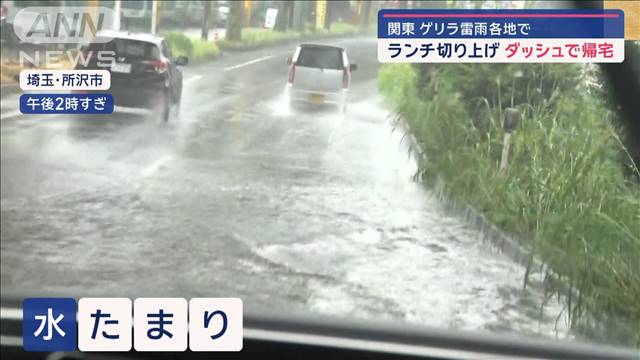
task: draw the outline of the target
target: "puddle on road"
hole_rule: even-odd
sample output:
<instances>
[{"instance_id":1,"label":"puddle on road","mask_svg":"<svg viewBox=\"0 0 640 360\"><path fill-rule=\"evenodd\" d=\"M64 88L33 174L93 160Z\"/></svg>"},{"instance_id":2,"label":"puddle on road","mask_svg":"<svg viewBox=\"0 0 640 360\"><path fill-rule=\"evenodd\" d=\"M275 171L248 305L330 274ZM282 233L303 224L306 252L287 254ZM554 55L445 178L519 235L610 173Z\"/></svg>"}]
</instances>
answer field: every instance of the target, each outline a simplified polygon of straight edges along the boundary
<instances>
[{"instance_id":1,"label":"puddle on road","mask_svg":"<svg viewBox=\"0 0 640 360\"><path fill-rule=\"evenodd\" d=\"M312 294L307 305L312 310L333 315L362 316L368 318L387 318L406 321L424 326L445 327L475 330L484 329L563 337L567 336L566 319L555 320L562 310L562 305L550 301L541 309L538 305L544 302L544 295L522 287L524 268L470 241L475 232L468 229L459 232L455 241L446 233L438 234L418 227L408 233L395 233L382 230L366 229L341 236L333 236L304 243L273 244L253 250L262 257L297 271L326 276L338 281L310 280L309 285ZM420 233L430 233L430 237L420 239Z\"/></svg>"},{"instance_id":2,"label":"puddle on road","mask_svg":"<svg viewBox=\"0 0 640 360\"><path fill-rule=\"evenodd\" d=\"M333 111L286 112L276 103L257 103L246 109L230 106L236 116L229 122L224 111L208 115L185 106L182 121L162 127L141 122L109 133L95 126L70 129L68 135L48 143L45 196L33 200L31 192L13 200L3 198L3 286L21 286L29 280L44 289L63 288L84 293L88 290L152 294L163 290L176 296L199 290L201 295L210 294L212 283L219 295L243 297L249 303L258 300L275 308L298 307L327 314L407 321L425 326L501 330L554 336L559 305L552 303L540 309L544 296L531 290L522 291L523 268L486 248L475 231L440 211L436 200L423 188L410 180L417 167L397 133L392 134L376 98L350 105L347 118ZM565 318L558 320L559 336L566 334ZM144 273L163 261L166 265L152 274ZM5 247L10 237L16 238L10 252ZM99 273L93 268L112 268L110 272ZM56 246L64 246L70 252L61 253ZM40 266L23 267L22 261ZM35 275L44 268L47 277ZM17 161L12 168L17 172L21 166ZM34 173L24 172L26 182ZM242 241L228 234L238 232ZM12 269L11 278L4 269Z\"/></svg>"},{"instance_id":3,"label":"puddle on road","mask_svg":"<svg viewBox=\"0 0 640 360\"><path fill-rule=\"evenodd\" d=\"M417 167L403 144L399 150L391 148L400 142L401 134L394 134L389 142L389 125L371 119L380 119L380 108L370 102L352 106L354 115L343 122L326 120L331 128L321 170L336 176L328 183L289 189L289 197L296 199L287 212L306 215L303 224L315 223L313 219L331 219L337 226L326 234L307 232L307 236L294 241L290 239L274 244L256 244L251 250L261 258L300 274L314 274L306 281L310 292L305 308L330 315L406 321L417 325L474 330L487 330L572 339L562 305L556 300L546 300L544 294L533 288L523 289L524 268L482 243L480 233L458 219L448 217L428 191L409 180ZM278 218L291 222L290 227L302 226L285 213L279 213ZM356 134L367 141L353 141ZM318 177L317 181L325 181L326 177Z\"/></svg>"}]
</instances>

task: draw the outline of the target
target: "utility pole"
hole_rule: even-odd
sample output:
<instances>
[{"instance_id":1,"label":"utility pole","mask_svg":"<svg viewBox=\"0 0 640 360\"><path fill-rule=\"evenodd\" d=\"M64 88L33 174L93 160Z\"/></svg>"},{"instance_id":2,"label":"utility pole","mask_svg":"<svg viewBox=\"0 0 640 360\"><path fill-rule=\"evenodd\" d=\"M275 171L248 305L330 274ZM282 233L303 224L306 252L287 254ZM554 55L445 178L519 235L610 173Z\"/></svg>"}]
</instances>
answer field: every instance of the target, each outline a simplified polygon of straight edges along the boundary
<instances>
[{"instance_id":1,"label":"utility pole","mask_svg":"<svg viewBox=\"0 0 640 360\"><path fill-rule=\"evenodd\" d=\"M332 6L336 4L334 3L325 1L325 14L324 27L326 30L330 30L331 23L333 14L332 13Z\"/></svg>"},{"instance_id":2,"label":"utility pole","mask_svg":"<svg viewBox=\"0 0 640 360\"><path fill-rule=\"evenodd\" d=\"M288 2L288 28L291 29L295 29L294 23L295 19L295 7L296 3L295 1L292 1Z\"/></svg>"},{"instance_id":3,"label":"utility pole","mask_svg":"<svg viewBox=\"0 0 640 360\"><path fill-rule=\"evenodd\" d=\"M288 9L289 11L288 1L278 1L278 14L276 20L275 27L274 25L274 30L284 32L287 30L289 19L289 14Z\"/></svg>"},{"instance_id":4,"label":"utility pole","mask_svg":"<svg viewBox=\"0 0 640 360\"><path fill-rule=\"evenodd\" d=\"M205 1L204 6L204 11L202 25L201 34L201 38L204 40L208 40L209 24L209 19L211 6L211 2L209 1Z\"/></svg>"},{"instance_id":5,"label":"utility pole","mask_svg":"<svg viewBox=\"0 0 640 360\"><path fill-rule=\"evenodd\" d=\"M115 0L114 5L114 17L115 15L113 22L113 30L117 31L120 30L121 4L121 0Z\"/></svg>"},{"instance_id":6,"label":"utility pole","mask_svg":"<svg viewBox=\"0 0 640 360\"><path fill-rule=\"evenodd\" d=\"M508 169L508 160L511 141L511 137L513 132L517 127L520 121L520 111L516 108L506 108L503 123L504 134L503 141L503 145L500 164L499 166L498 175L503 178L506 174Z\"/></svg>"},{"instance_id":7,"label":"utility pole","mask_svg":"<svg viewBox=\"0 0 640 360\"><path fill-rule=\"evenodd\" d=\"M316 0L316 29L323 29L325 26L326 21L327 5L327 1L325 0Z\"/></svg>"},{"instance_id":8,"label":"utility pole","mask_svg":"<svg viewBox=\"0 0 640 360\"><path fill-rule=\"evenodd\" d=\"M301 31L305 30L304 29L305 23L303 13L304 15L304 3L305 2L296 0L294 3L293 8L293 26L294 30Z\"/></svg>"},{"instance_id":9,"label":"utility pole","mask_svg":"<svg viewBox=\"0 0 640 360\"><path fill-rule=\"evenodd\" d=\"M371 1L365 1L363 5L362 16L362 25L365 29L369 27L370 18L371 6Z\"/></svg>"},{"instance_id":10,"label":"utility pole","mask_svg":"<svg viewBox=\"0 0 640 360\"><path fill-rule=\"evenodd\" d=\"M244 13L243 26L248 27L252 26L251 25L252 16L253 10L253 1L251 0L244 0Z\"/></svg>"},{"instance_id":11,"label":"utility pole","mask_svg":"<svg viewBox=\"0 0 640 360\"><path fill-rule=\"evenodd\" d=\"M153 0L152 2L151 21L151 33L156 35L157 25L158 3L158 1L157 0Z\"/></svg>"},{"instance_id":12,"label":"utility pole","mask_svg":"<svg viewBox=\"0 0 640 360\"><path fill-rule=\"evenodd\" d=\"M210 14L209 23L214 25L213 26L217 29L218 28L219 20L219 4L215 1L211 1L212 3L212 10ZM217 34L217 30L215 33Z\"/></svg>"}]
</instances>

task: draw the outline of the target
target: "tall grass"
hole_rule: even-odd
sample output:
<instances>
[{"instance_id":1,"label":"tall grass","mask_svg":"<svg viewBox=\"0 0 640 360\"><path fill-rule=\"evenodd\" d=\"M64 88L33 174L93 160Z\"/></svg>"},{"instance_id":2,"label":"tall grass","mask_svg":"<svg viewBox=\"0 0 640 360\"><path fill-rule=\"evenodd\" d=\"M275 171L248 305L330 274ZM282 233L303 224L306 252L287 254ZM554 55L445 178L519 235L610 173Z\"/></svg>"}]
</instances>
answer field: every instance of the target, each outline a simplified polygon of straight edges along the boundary
<instances>
[{"instance_id":1,"label":"tall grass","mask_svg":"<svg viewBox=\"0 0 640 360\"><path fill-rule=\"evenodd\" d=\"M331 25L330 30L322 29L316 29L307 32L293 31L282 32L263 28L242 28L242 40L239 42L231 42L223 39L216 42L210 42L195 38L191 38L180 32L166 32L163 35L171 47L174 56L188 56L191 60L198 61L215 58L220 54L220 48L234 49L265 45L272 45L294 40L298 40L329 37L330 36L342 36L359 33L363 30L359 26L344 22L336 22Z\"/></svg>"},{"instance_id":2,"label":"tall grass","mask_svg":"<svg viewBox=\"0 0 640 360\"><path fill-rule=\"evenodd\" d=\"M193 60L197 61L215 58L215 57L219 56L220 52L219 48L213 42L204 40L198 38L196 39L191 39L193 46L192 56Z\"/></svg>"},{"instance_id":3,"label":"tall grass","mask_svg":"<svg viewBox=\"0 0 640 360\"><path fill-rule=\"evenodd\" d=\"M226 40L219 41L220 46L228 48L237 48L250 47L260 45L267 45L281 43L292 40L312 38L320 38L332 36L336 36L356 34L362 31L361 27L345 22L333 22L329 30L323 29L310 29L307 31L288 31L284 32L263 28L242 28L241 42L230 42Z\"/></svg>"},{"instance_id":4,"label":"tall grass","mask_svg":"<svg viewBox=\"0 0 640 360\"><path fill-rule=\"evenodd\" d=\"M174 56L191 56L193 51L193 44L191 40L188 36L183 33L179 32L167 32L163 34L165 39L169 45Z\"/></svg>"},{"instance_id":5,"label":"tall grass","mask_svg":"<svg viewBox=\"0 0 640 360\"><path fill-rule=\"evenodd\" d=\"M330 25L330 28L329 33L331 34L338 35L355 34L360 32L361 28L360 27L350 23L344 22L335 22Z\"/></svg>"},{"instance_id":6,"label":"tall grass","mask_svg":"<svg viewBox=\"0 0 640 360\"><path fill-rule=\"evenodd\" d=\"M270 44L287 40L300 38L303 33L296 31L280 32L269 29L257 28L246 28L242 30L242 43L248 45L266 44Z\"/></svg>"},{"instance_id":7,"label":"tall grass","mask_svg":"<svg viewBox=\"0 0 640 360\"><path fill-rule=\"evenodd\" d=\"M164 38L168 42L174 56L187 56L193 61L199 61L216 58L219 55L220 51L215 43L195 38L191 38L184 34L179 32L168 32L163 34Z\"/></svg>"},{"instance_id":8,"label":"tall grass","mask_svg":"<svg viewBox=\"0 0 640 360\"><path fill-rule=\"evenodd\" d=\"M584 86L586 77L593 79L594 75L579 65L549 64L450 64L419 68L409 65L388 65L380 71L379 86L390 103L399 109L420 142L428 159L421 164L424 179L432 182L438 175L445 179L445 193L448 197L468 203L482 212L500 228L528 241L526 245L579 293L578 299L569 298L567 306L574 327L594 339L640 346L640 183L623 175L625 165L634 173L639 168L626 158L620 131L602 93ZM522 115L521 123L514 133L507 175L499 176L498 171L503 135L502 124L503 108L517 105ZM591 331L603 323L608 323L607 330ZM549 289L559 294L560 289Z\"/></svg>"}]
</instances>

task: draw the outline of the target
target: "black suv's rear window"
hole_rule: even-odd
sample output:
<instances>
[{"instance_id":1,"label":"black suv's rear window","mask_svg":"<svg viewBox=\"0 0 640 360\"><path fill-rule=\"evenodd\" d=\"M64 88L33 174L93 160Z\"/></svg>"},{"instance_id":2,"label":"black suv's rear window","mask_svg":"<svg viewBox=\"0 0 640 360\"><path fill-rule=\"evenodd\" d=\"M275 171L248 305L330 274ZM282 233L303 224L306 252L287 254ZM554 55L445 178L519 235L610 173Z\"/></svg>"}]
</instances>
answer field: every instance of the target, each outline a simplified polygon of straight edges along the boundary
<instances>
[{"instance_id":1,"label":"black suv's rear window","mask_svg":"<svg viewBox=\"0 0 640 360\"><path fill-rule=\"evenodd\" d=\"M305 47L307 46L301 48L300 54L296 63L297 66L339 70L343 68L342 57L341 50L333 48L323 47Z\"/></svg>"},{"instance_id":2,"label":"black suv's rear window","mask_svg":"<svg viewBox=\"0 0 640 360\"><path fill-rule=\"evenodd\" d=\"M88 50L97 51L105 50L110 51L115 51L117 57L124 57L127 59L158 59L160 56L160 52L158 47L152 43L142 41L125 39L115 39L106 43L91 43Z\"/></svg>"}]
</instances>

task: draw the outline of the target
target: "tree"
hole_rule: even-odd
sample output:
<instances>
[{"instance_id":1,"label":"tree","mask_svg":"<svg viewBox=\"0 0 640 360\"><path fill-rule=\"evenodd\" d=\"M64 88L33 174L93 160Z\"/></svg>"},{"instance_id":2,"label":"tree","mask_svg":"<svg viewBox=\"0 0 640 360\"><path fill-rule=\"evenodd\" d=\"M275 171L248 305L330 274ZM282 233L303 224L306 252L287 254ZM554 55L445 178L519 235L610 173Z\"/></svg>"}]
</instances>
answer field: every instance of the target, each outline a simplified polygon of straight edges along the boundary
<instances>
[{"instance_id":1,"label":"tree","mask_svg":"<svg viewBox=\"0 0 640 360\"><path fill-rule=\"evenodd\" d=\"M276 20L275 27L274 25L274 30L283 32L287 31L288 26L290 17L289 12L291 2L287 1L278 1L278 14Z\"/></svg>"},{"instance_id":2,"label":"tree","mask_svg":"<svg viewBox=\"0 0 640 360\"><path fill-rule=\"evenodd\" d=\"M202 24L201 37L204 40L208 40L209 23L209 19L211 6L211 2L209 1L205 1L204 6L204 11Z\"/></svg>"},{"instance_id":3,"label":"tree","mask_svg":"<svg viewBox=\"0 0 640 360\"><path fill-rule=\"evenodd\" d=\"M365 1L363 5L362 16L362 25L365 29L369 27L370 19L371 5L371 1Z\"/></svg>"},{"instance_id":4,"label":"tree","mask_svg":"<svg viewBox=\"0 0 640 360\"><path fill-rule=\"evenodd\" d=\"M225 39L232 41L240 41L242 36L243 10L244 5L242 1L234 1L230 3Z\"/></svg>"}]
</instances>

